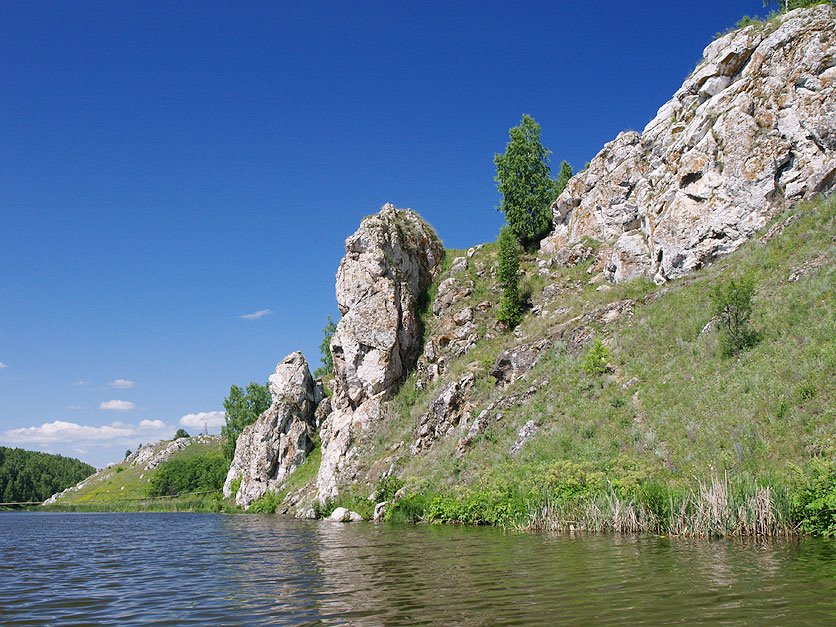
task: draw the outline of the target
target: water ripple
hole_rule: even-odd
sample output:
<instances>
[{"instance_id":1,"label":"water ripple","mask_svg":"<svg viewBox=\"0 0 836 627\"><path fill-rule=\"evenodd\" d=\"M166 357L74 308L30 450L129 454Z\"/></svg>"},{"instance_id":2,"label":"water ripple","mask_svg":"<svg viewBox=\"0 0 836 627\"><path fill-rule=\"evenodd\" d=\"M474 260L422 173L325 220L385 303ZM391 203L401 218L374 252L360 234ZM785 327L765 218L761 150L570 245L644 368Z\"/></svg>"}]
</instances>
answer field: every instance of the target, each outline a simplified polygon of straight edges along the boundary
<instances>
[{"instance_id":1,"label":"water ripple","mask_svg":"<svg viewBox=\"0 0 836 627\"><path fill-rule=\"evenodd\" d=\"M287 519L282 517L169 514L74 514L0 513L0 623L7 625L123 625L152 623L161 625L310 624L488 624L621 623L644 624L705 622L827 624L836 616L836 543L813 539L791 542L700 541L631 536L548 536L477 528L350 525Z\"/></svg>"}]
</instances>

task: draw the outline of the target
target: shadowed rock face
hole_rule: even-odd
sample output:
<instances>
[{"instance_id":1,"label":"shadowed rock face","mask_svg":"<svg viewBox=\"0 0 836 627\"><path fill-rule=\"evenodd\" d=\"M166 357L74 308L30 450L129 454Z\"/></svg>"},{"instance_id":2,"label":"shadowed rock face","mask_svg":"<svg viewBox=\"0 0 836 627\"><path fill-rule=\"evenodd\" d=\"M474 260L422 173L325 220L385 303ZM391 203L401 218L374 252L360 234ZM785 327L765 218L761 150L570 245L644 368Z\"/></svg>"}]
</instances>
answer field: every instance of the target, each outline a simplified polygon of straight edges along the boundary
<instances>
[{"instance_id":1,"label":"shadowed rock face","mask_svg":"<svg viewBox=\"0 0 836 627\"><path fill-rule=\"evenodd\" d=\"M316 428L315 409L322 396L321 388L317 387L312 377L305 359L300 352L294 352L279 363L269 381L272 400L271 406L251 425L244 429L237 440L234 457L224 485L224 494L227 498L232 496L232 484L240 478L240 487L235 495L236 502L245 508L268 491L276 491L286 479L305 459L312 448L312 439Z\"/></svg>"},{"instance_id":2,"label":"shadowed rock face","mask_svg":"<svg viewBox=\"0 0 836 627\"><path fill-rule=\"evenodd\" d=\"M321 426L322 460L317 482L320 499L336 495L338 477L349 453L354 435L379 418L381 402L390 398L420 353L420 329L417 314L418 302L430 284L443 259L444 249L435 232L414 211L386 204L379 213L363 220L358 230L346 240L346 253L339 266L336 281L336 296L342 316L331 343L334 366L333 410Z\"/></svg>"},{"instance_id":3,"label":"shadowed rock face","mask_svg":"<svg viewBox=\"0 0 836 627\"><path fill-rule=\"evenodd\" d=\"M736 249L769 219L796 202L832 188L836 174L836 10L831 5L793 11L782 17L776 28L757 25L735 31L716 40L705 49L703 61L642 132L623 132L593 159L588 169L575 176L552 206L555 231L541 243L543 251L553 253L586 237L602 241L605 273L609 280L620 281L643 275L655 277L657 281L680 276Z\"/></svg>"}]
</instances>

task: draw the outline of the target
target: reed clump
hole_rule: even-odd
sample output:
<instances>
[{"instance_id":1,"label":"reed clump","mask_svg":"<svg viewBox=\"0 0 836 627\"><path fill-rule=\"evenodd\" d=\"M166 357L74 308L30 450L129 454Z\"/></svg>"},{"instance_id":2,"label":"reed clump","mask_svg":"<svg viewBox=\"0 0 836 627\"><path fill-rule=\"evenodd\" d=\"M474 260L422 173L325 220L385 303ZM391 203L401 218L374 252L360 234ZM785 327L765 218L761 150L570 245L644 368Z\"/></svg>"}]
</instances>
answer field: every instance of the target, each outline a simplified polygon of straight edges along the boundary
<instances>
[{"instance_id":1,"label":"reed clump","mask_svg":"<svg viewBox=\"0 0 836 627\"><path fill-rule=\"evenodd\" d=\"M770 537L795 535L799 529L790 520L788 513L789 501L786 494L755 482L734 486L726 473L721 477L715 471L707 481L699 480L696 489L682 492L670 491L667 504L660 513L658 505L621 497L610 487L605 493L574 501L551 499L533 511L525 528L530 530L615 532L626 533L658 533L690 537Z\"/></svg>"}]
</instances>

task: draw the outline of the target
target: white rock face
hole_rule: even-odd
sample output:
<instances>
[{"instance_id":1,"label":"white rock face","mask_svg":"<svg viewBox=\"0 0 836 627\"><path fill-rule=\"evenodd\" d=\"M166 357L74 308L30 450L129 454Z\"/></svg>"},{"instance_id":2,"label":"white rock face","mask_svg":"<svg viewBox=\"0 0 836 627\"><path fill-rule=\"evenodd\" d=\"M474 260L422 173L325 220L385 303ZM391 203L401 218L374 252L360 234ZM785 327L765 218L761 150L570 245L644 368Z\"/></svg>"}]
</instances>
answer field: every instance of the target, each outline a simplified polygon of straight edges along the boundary
<instances>
[{"instance_id":1,"label":"white rock face","mask_svg":"<svg viewBox=\"0 0 836 627\"><path fill-rule=\"evenodd\" d=\"M331 413L321 425L322 459L317 482L320 499L336 496L339 475L351 453L351 444L356 435L380 417L380 402L389 399L405 375L408 367L415 363L420 349L417 309L418 300L428 287L443 258L444 249L434 230L410 209L397 209L388 203L376 214L365 218L356 232L346 240L346 253L340 264L336 279L336 296L342 316L331 343L334 366L334 390Z\"/></svg>"},{"instance_id":2,"label":"white rock face","mask_svg":"<svg viewBox=\"0 0 836 627\"><path fill-rule=\"evenodd\" d=\"M301 353L295 351L279 363L268 380L273 404L254 423L243 430L237 441L234 457L224 485L224 497L233 497L232 484L240 478L240 486L235 496L236 503L246 508L268 491L276 491L291 473L305 460L313 445L312 439L316 428L315 410L317 402L321 401L321 389L316 386L309 370L307 362Z\"/></svg>"},{"instance_id":3,"label":"white rock face","mask_svg":"<svg viewBox=\"0 0 836 627\"><path fill-rule=\"evenodd\" d=\"M836 178L836 8L827 5L788 12L774 31L758 24L727 34L707 46L701 64L641 133L623 132L593 159L589 168L574 177L552 207L555 230L540 246L551 254L588 236L605 243L605 275L611 280L620 281L643 275L660 281L680 276L738 248L773 216L795 203L831 189Z\"/></svg>"}]
</instances>

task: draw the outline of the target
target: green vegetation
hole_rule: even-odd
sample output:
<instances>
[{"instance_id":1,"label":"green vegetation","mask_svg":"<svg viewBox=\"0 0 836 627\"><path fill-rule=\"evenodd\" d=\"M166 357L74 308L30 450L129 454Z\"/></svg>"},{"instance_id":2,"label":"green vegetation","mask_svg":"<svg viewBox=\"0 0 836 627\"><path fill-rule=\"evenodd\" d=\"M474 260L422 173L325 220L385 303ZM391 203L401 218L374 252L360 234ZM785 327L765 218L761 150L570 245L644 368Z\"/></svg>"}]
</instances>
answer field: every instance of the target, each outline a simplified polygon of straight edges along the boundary
<instances>
[{"instance_id":1,"label":"green vegetation","mask_svg":"<svg viewBox=\"0 0 836 627\"><path fill-rule=\"evenodd\" d=\"M175 432L174 439L184 438L188 438L191 436L184 429L180 428Z\"/></svg>"},{"instance_id":2,"label":"green vegetation","mask_svg":"<svg viewBox=\"0 0 836 627\"><path fill-rule=\"evenodd\" d=\"M806 472L797 466L794 467L798 477L798 481L792 496L793 518L799 522L803 531L807 533L817 534L836 539L836 460L831 452L830 458L814 458Z\"/></svg>"},{"instance_id":3,"label":"green vegetation","mask_svg":"<svg viewBox=\"0 0 836 627\"><path fill-rule=\"evenodd\" d=\"M494 161L496 168L495 182L502 197L499 208L505 215L507 222L521 243L528 245L535 244L551 230L552 225L549 205L556 196L555 183L550 177L549 159L550 151L543 146L540 140L541 127L530 115L523 115L520 125L509 130L510 139L503 154L494 154Z\"/></svg>"},{"instance_id":4,"label":"green vegetation","mask_svg":"<svg viewBox=\"0 0 836 627\"><path fill-rule=\"evenodd\" d=\"M499 259L497 276L499 285L503 291L498 310L497 319L510 328L515 328L522 318L523 310L519 289L520 271L520 261L521 249L516 237L510 226L506 225L501 228L498 240Z\"/></svg>"},{"instance_id":5,"label":"green vegetation","mask_svg":"<svg viewBox=\"0 0 836 627\"><path fill-rule=\"evenodd\" d=\"M730 357L753 346L758 341L758 333L750 327L750 320L752 315L755 286L751 277L744 277L736 282L732 279L718 283L711 294L713 316L718 320L720 331L720 351L723 356Z\"/></svg>"},{"instance_id":6,"label":"green vegetation","mask_svg":"<svg viewBox=\"0 0 836 627\"><path fill-rule=\"evenodd\" d=\"M750 26L755 26L770 32L776 28L779 23L779 19L787 12L798 8L807 8L819 5L827 5L836 6L836 0L763 0L763 7L768 7L774 5L778 8L772 10L764 19L756 16L745 15L737 22L735 26L724 31L715 34L715 39L734 30Z\"/></svg>"},{"instance_id":7,"label":"green vegetation","mask_svg":"<svg viewBox=\"0 0 836 627\"><path fill-rule=\"evenodd\" d=\"M330 346L332 338L336 330L336 324L328 315L328 321L323 330L323 339L320 345L321 362L321 366L314 371L314 377L319 378L323 378L330 377L333 373L333 358Z\"/></svg>"},{"instance_id":8,"label":"green vegetation","mask_svg":"<svg viewBox=\"0 0 836 627\"><path fill-rule=\"evenodd\" d=\"M160 464L150 481L149 496L177 496L181 494L204 491L221 491L229 468L229 462L223 455L215 453L208 453L185 458L177 458L166 461Z\"/></svg>"},{"instance_id":9,"label":"green vegetation","mask_svg":"<svg viewBox=\"0 0 836 627\"><path fill-rule=\"evenodd\" d=\"M608 348L604 346L599 338L595 338L591 347L586 353L581 364L581 368L587 375L592 376L602 375L608 372L610 355Z\"/></svg>"},{"instance_id":10,"label":"green vegetation","mask_svg":"<svg viewBox=\"0 0 836 627\"><path fill-rule=\"evenodd\" d=\"M236 385L231 386L229 396L224 399L225 418L226 423L221 430L223 441L223 454L229 461L233 458L238 437L245 427L255 422L259 415L269 408L271 401L269 389L269 384L261 385L251 381L244 391Z\"/></svg>"},{"instance_id":11,"label":"green vegetation","mask_svg":"<svg viewBox=\"0 0 836 627\"><path fill-rule=\"evenodd\" d=\"M568 162L564 160L561 163L555 182L555 198L563 192L567 184L574 174L571 166Z\"/></svg>"},{"instance_id":12,"label":"green vegetation","mask_svg":"<svg viewBox=\"0 0 836 627\"><path fill-rule=\"evenodd\" d=\"M95 468L74 458L25 450L17 448L0 447L0 501L5 502L39 502L81 481L95 472Z\"/></svg>"},{"instance_id":13,"label":"green vegetation","mask_svg":"<svg viewBox=\"0 0 836 627\"><path fill-rule=\"evenodd\" d=\"M832 0L764 0L763 5L765 7L776 4L782 12L787 12L799 8L808 8L814 6L825 4L836 5L836 1Z\"/></svg>"},{"instance_id":14,"label":"green vegetation","mask_svg":"<svg viewBox=\"0 0 836 627\"><path fill-rule=\"evenodd\" d=\"M497 282L480 268L498 268L498 246L489 244L474 254L460 277L473 283L473 293L460 304L463 308L490 299L495 306L473 320L482 338L467 354L450 360L444 378L420 388L413 373L398 391L385 418L365 433L356 459L364 460L358 474L370 478L365 486L345 486L346 498L326 505L331 509L380 490L372 472L382 459L395 468L393 479L406 485L406 495L387 511L388 520L488 524L549 529L639 530L688 535L765 535L801 532L830 534L835 496L833 462L836 449L836 420L832 374L836 367L834 269L832 239L836 233L836 197L797 206L797 218L765 245L756 240L707 268L659 287L644 278L598 291L586 272L593 260L553 269L547 283L562 290L548 313L524 315L513 340L507 333L485 337L498 300ZM598 339L578 348L556 342L525 378L498 388L490 372L499 353L515 343L540 339L586 312L627 300L630 312L608 323L590 321L588 331ZM486 410L486 427L460 447L458 437L442 438L420 455L407 454L422 415L444 386L466 372L474 374L467 425ZM730 296L726 303L751 304L743 328L757 330L760 339L732 360L717 358L725 332L710 325L719 294ZM519 273L537 306L546 281L537 275L537 255L522 255ZM537 427L517 452L510 452L521 428L531 420ZM517 394L522 399L490 411L491 404Z\"/></svg>"},{"instance_id":15,"label":"green vegetation","mask_svg":"<svg viewBox=\"0 0 836 627\"><path fill-rule=\"evenodd\" d=\"M267 491L262 497L252 502L248 511L254 513L267 514L271 514L275 513L283 500L274 491Z\"/></svg>"},{"instance_id":16,"label":"green vegetation","mask_svg":"<svg viewBox=\"0 0 836 627\"><path fill-rule=\"evenodd\" d=\"M144 464L124 461L101 470L87 480L84 486L65 495L55 505L43 506L39 509L62 511L176 511L227 512L240 510L233 503L223 500L220 490L223 480L218 481L222 468L224 477L229 463L223 458L220 437L191 437L188 446L174 452L170 459L151 469L146 469ZM179 481L187 477L194 477L180 483L176 489L155 491L153 485L155 478L160 471ZM171 441L162 441L152 446L155 453L170 445ZM158 486L171 485L169 481L157 481ZM151 494L166 493L158 497ZM214 477L211 481L203 480Z\"/></svg>"}]
</instances>

